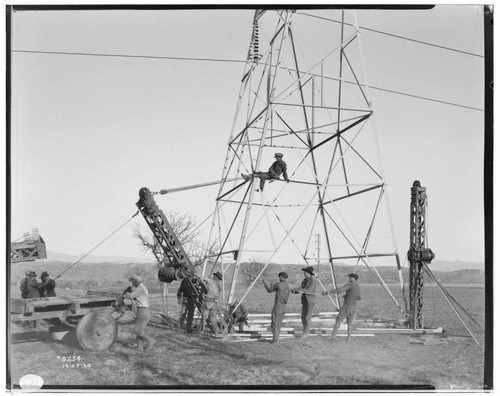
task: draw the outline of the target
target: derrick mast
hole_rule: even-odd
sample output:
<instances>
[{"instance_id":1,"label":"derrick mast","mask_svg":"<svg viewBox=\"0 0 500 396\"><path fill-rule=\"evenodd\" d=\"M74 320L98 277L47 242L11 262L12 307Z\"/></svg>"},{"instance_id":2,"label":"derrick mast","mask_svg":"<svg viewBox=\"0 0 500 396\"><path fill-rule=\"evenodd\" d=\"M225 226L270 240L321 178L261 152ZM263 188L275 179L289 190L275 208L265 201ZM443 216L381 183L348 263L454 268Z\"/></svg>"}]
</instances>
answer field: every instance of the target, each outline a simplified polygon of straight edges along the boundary
<instances>
[{"instance_id":1,"label":"derrick mast","mask_svg":"<svg viewBox=\"0 0 500 396\"><path fill-rule=\"evenodd\" d=\"M418 180L413 183L411 190L410 221L410 248L408 252L408 260L410 264L409 273L409 292L410 296L409 323L408 321L409 328L416 329L421 329L424 327L423 320L423 293L424 281L423 277L424 269L424 263L429 263L433 260L435 256L431 249L427 247L427 221L426 213L427 201L426 188L421 186Z\"/></svg>"},{"instance_id":2,"label":"derrick mast","mask_svg":"<svg viewBox=\"0 0 500 396\"><path fill-rule=\"evenodd\" d=\"M164 259L164 266L158 270L159 281L169 283L175 280L187 279L189 287L195 296L195 304L200 309L206 289L202 281L196 274L195 268L182 246L178 238L163 212L156 203L153 197L153 194L148 188L144 187L139 190L139 200L136 204L151 230L156 241L163 251Z\"/></svg>"}]
</instances>

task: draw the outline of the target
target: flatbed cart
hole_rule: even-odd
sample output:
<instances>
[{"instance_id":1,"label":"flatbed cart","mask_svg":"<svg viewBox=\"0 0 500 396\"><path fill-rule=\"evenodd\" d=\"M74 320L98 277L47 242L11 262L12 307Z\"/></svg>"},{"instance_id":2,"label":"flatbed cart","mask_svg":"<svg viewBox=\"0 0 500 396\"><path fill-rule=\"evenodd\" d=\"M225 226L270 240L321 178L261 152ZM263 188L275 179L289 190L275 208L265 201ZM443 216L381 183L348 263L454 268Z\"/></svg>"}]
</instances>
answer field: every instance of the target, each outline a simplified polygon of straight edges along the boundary
<instances>
[{"instance_id":1,"label":"flatbed cart","mask_svg":"<svg viewBox=\"0 0 500 396\"><path fill-rule=\"evenodd\" d=\"M23 299L15 298L11 299L11 322L22 324L35 323L45 320L49 325L49 330L54 339L60 340L71 331L75 330L77 342L86 351L100 351L108 349L116 340L118 331L117 326L117 321L130 306L126 304L122 293L87 291L84 296L66 297L62 296L30 299Z\"/></svg>"}]
</instances>

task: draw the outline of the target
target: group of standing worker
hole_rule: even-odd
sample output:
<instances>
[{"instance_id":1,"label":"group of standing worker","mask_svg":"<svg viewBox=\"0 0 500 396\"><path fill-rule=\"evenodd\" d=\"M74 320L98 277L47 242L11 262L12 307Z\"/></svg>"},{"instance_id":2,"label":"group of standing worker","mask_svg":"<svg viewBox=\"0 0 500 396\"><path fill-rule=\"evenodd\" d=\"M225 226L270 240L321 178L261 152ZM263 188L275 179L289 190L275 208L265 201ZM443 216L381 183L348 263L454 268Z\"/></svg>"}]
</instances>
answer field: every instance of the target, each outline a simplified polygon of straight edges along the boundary
<instances>
[{"instance_id":1,"label":"group of standing worker","mask_svg":"<svg viewBox=\"0 0 500 396\"><path fill-rule=\"evenodd\" d=\"M42 282L38 282L36 278L37 276L36 272L31 270L25 270L25 278L23 278L20 284L21 296L22 299L42 298L47 297L56 297L55 288L55 281L51 279L47 271L43 271L40 277L41 281Z\"/></svg>"},{"instance_id":2,"label":"group of standing worker","mask_svg":"<svg viewBox=\"0 0 500 396\"><path fill-rule=\"evenodd\" d=\"M273 336L272 343L277 343L279 339L281 327L286 310L286 306L290 293L302 293L301 299L302 309L301 317L303 328L302 338L308 337L310 333L312 315L316 299L316 288L319 282L315 275L314 268L311 266L302 268L304 272L304 279L299 287L291 288L287 281L288 275L285 271L278 274L279 282L272 284L262 281L268 293L275 292L275 301L271 316L271 329ZM345 292L344 303L337 316L333 329L332 336L335 337L342 321L346 318L348 331L347 341L351 340L351 328L355 313L356 305L357 300L361 299L360 287L357 282L358 278L358 274L352 273L348 275L349 282L340 288L322 291L321 295L338 294Z\"/></svg>"},{"instance_id":3,"label":"group of standing worker","mask_svg":"<svg viewBox=\"0 0 500 396\"><path fill-rule=\"evenodd\" d=\"M302 293L301 300L302 308L301 317L303 328L302 338L308 337L310 333L312 315L317 296L316 289L319 281L315 274L313 266L302 268L304 272L304 279L299 287L291 288L288 282L288 275L285 271L278 274L279 281L273 284L262 280L266 289L269 293L275 292L275 298L271 318L272 343L278 343L282 324L285 314L290 293ZM239 324L241 330L248 317L248 313L244 307L236 302L231 305L228 317L224 318L218 303L218 299L221 291L223 277L220 272L214 272L211 279L205 277L201 278L206 288L204 303L201 310L202 318L202 325L201 332L207 319L216 338L221 338L222 334L230 330L225 326L235 323ZM150 349L156 341L145 334L146 327L151 317L148 291L139 276L133 274L129 279L134 286L125 292L125 296L133 301L136 307L137 313L134 331L136 335L138 348ZM344 302L336 318L333 329L332 336L336 335L342 321L347 319L347 341L351 340L351 328L355 313L357 301L361 299L360 287L357 282L358 274L352 273L348 275L349 282L341 287L335 289L322 291L321 295L345 293ZM188 284L189 280L185 278L181 283L177 295L178 303L183 308L179 323L181 328L186 321L186 332L193 333L193 317L195 309L195 296Z\"/></svg>"}]
</instances>

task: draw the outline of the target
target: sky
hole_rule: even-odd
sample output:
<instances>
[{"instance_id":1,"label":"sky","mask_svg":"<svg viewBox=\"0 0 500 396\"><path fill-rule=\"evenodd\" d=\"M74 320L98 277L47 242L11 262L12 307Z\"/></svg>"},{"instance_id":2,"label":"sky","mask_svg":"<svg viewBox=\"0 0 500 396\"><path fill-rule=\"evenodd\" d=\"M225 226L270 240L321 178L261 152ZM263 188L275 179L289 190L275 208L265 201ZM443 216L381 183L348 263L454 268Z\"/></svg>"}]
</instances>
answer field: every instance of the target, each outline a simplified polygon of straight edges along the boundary
<instances>
[{"instance_id":1,"label":"sky","mask_svg":"<svg viewBox=\"0 0 500 396\"><path fill-rule=\"evenodd\" d=\"M146 226L140 216L130 219L135 214L139 188L146 186L153 191L220 180L252 30L253 10L185 10L20 11L12 14L11 53L11 237L13 241L37 227L49 250L75 255L87 253L125 223L121 229L92 253L97 255L144 257L130 230L134 222ZM440 5L431 10L357 10L359 26L392 34L384 35L366 29L362 33L364 66L371 86L388 90L370 90L399 254L404 257L409 245L409 220L410 188L414 180L420 180L429 197L428 241L438 260L484 262L483 167L484 133L484 63L482 5ZM156 200L164 212L173 211L190 214L202 222L213 212L217 186L158 196ZM307 14L323 15L323 10L307 10ZM403 92L417 97L402 96L389 91Z\"/></svg>"}]
</instances>

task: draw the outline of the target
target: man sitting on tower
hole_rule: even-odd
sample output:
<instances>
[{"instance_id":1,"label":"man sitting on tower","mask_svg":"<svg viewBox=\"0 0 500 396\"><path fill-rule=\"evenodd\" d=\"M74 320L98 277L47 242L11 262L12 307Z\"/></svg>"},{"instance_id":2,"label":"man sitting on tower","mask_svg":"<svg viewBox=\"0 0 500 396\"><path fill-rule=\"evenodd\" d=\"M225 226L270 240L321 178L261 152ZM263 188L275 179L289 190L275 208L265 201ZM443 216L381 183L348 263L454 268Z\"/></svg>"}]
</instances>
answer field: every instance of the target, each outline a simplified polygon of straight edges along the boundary
<instances>
[{"instance_id":1,"label":"man sitting on tower","mask_svg":"<svg viewBox=\"0 0 500 396\"><path fill-rule=\"evenodd\" d=\"M287 173L287 166L283 159L283 153L275 153L274 157L276 160L271 166L267 172L259 172L257 171L253 172L253 175L248 175L242 174L242 177L246 180L250 180L254 176L260 178L260 192L263 191L266 179L271 181L279 179L282 173L285 181L290 182ZM259 191L257 188L256 191Z\"/></svg>"}]
</instances>

